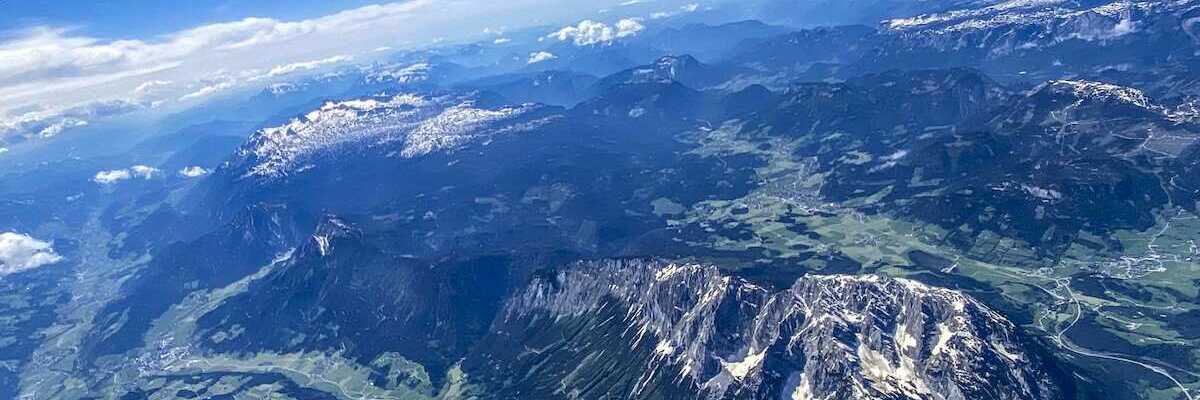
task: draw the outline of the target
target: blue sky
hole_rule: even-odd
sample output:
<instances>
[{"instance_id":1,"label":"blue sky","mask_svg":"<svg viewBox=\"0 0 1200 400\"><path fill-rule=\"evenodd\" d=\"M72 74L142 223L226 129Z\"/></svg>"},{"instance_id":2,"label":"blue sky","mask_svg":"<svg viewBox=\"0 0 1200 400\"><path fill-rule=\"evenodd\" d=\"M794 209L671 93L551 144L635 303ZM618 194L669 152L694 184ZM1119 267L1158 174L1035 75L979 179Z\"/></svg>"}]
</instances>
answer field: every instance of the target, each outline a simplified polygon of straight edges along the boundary
<instances>
[{"instance_id":1,"label":"blue sky","mask_svg":"<svg viewBox=\"0 0 1200 400\"><path fill-rule=\"evenodd\" d=\"M160 1L133 0L65 1L32 0L0 0L0 26L10 29L43 26L77 27L80 33L95 37L112 39L148 37L215 22L234 20L250 17L270 17L282 20L293 20L313 18L347 9L360 7L379 2L367 0L299 0L286 2L210 0Z\"/></svg>"},{"instance_id":2,"label":"blue sky","mask_svg":"<svg viewBox=\"0 0 1200 400\"><path fill-rule=\"evenodd\" d=\"M369 61L390 51L442 42L492 40L503 32L537 26L549 26L547 34L562 26L573 26L585 19L610 24L628 20L645 21L654 11L674 11L717 0L401 0L392 2L310 0L285 2L204 0L190 1L144 1L124 0L90 1L0 0L0 100L0 134L103 101L107 110L116 102L136 108L182 107L234 89L260 85L297 73Z\"/></svg>"}]
</instances>

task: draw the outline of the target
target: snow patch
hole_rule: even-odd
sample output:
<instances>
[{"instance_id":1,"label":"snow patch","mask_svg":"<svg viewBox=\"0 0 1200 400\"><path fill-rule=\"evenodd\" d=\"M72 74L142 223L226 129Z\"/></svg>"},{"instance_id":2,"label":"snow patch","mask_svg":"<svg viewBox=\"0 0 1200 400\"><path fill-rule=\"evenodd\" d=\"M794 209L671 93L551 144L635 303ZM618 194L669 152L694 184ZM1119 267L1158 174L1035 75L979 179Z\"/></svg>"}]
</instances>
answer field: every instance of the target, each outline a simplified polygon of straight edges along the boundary
<instances>
[{"instance_id":1,"label":"snow patch","mask_svg":"<svg viewBox=\"0 0 1200 400\"><path fill-rule=\"evenodd\" d=\"M658 342L655 349L655 353L661 356L667 356L672 355L675 351L675 349L671 342L667 339L663 339Z\"/></svg>"},{"instance_id":2,"label":"snow patch","mask_svg":"<svg viewBox=\"0 0 1200 400\"><path fill-rule=\"evenodd\" d=\"M1062 196L1061 192L1054 190L1026 184L1022 184L1022 190L1036 198L1052 201L1060 200Z\"/></svg>"},{"instance_id":3,"label":"snow patch","mask_svg":"<svg viewBox=\"0 0 1200 400\"><path fill-rule=\"evenodd\" d=\"M527 107L507 107L496 110L492 110L477 108L470 104L462 104L447 109L435 117L424 121L411 132L404 148L401 153L405 157L409 158L427 154L439 150L456 147L475 138L475 132L487 124L510 118L521 114L527 111Z\"/></svg>"},{"instance_id":4,"label":"snow patch","mask_svg":"<svg viewBox=\"0 0 1200 400\"><path fill-rule=\"evenodd\" d=\"M759 367L762 363L766 354L765 349L757 352L751 352L745 356L742 360L735 362L728 362L722 361L723 368L736 380L742 380L754 370Z\"/></svg>"},{"instance_id":5,"label":"snow patch","mask_svg":"<svg viewBox=\"0 0 1200 400\"><path fill-rule=\"evenodd\" d=\"M323 236L318 235L313 237L318 246L318 250L319 254L323 257L328 255L331 246L329 237Z\"/></svg>"}]
</instances>

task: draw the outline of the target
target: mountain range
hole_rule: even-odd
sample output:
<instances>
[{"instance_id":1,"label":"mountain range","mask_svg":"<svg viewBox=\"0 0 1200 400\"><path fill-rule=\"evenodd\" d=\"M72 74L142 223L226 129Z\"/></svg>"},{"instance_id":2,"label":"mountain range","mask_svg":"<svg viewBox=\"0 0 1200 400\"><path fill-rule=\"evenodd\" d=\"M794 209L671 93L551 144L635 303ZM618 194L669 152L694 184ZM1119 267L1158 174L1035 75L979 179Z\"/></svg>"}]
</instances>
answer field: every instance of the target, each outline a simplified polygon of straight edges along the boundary
<instances>
[{"instance_id":1,"label":"mountain range","mask_svg":"<svg viewBox=\"0 0 1200 400\"><path fill-rule=\"evenodd\" d=\"M1007 1L822 1L756 3L757 20L708 24L662 17L632 37L601 43L488 41L397 53L386 60L273 84L241 100L175 116L174 122L210 116L135 146L161 172L203 166L202 177L145 179L116 189L88 181L81 194L106 199L94 217L58 216L60 220L110 233L78 237L78 252L124 265L95 302L74 292L39 308L15 301L0 310L30 317L0 340L0 359L27 360L0 376L1 396L33 394L34 398L277 398L876 399L1191 399L1200 388L1200 257L1194 239L1200 228L1200 93L1196 84L1198 1L1011 0ZM31 285L60 286L77 269L14 275ZM31 209L0 207L0 221L39 220L54 212ZM69 325L50 317L73 306L80 310ZM63 332L54 345L28 339L47 331ZM805 10L821 10L826 26L813 26ZM53 196L78 189L60 182ZM530 63L534 50L554 57Z\"/></svg>"}]
</instances>

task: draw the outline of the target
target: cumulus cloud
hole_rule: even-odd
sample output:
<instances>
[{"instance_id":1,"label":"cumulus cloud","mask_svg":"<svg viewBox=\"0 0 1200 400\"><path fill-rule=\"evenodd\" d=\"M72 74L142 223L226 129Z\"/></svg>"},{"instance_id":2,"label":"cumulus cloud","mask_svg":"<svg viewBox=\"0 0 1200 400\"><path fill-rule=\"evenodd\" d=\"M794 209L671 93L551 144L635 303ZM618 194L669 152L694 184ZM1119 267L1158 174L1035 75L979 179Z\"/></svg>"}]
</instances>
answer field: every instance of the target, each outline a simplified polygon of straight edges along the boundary
<instances>
[{"instance_id":1,"label":"cumulus cloud","mask_svg":"<svg viewBox=\"0 0 1200 400\"><path fill-rule=\"evenodd\" d=\"M96 173L92 180L94 182L101 185L111 185L123 181L133 179L141 179L148 180L160 175L161 171L159 169L143 165L136 165L129 168L112 170L101 171Z\"/></svg>"},{"instance_id":2,"label":"cumulus cloud","mask_svg":"<svg viewBox=\"0 0 1200 400\"><path fill-rule=\"evenodd\" d=\"M130 179L131 175L130 171L126 169L121 169L119 170L110 170L97 172L93 179L93 181L99 184L106 185L112 184L124 180Z\"/></svg>"},{"instance_id":3,"label":"cumulus cloud","mask_svg":"<svg viewBox=\"0 0 1200 400\"><path fill-rule=\"evenodd\" d=\"M627 19L618 20L616 25L617 29L617 38L621 38L635 35L640 31L644 30L644 26L641 24L639 19Z\"/></svg>"},{"instance_id":4,"label":"cumulus cloud","mask_svg":"<svg viewBox=\"0 0 1200 400\"><path fill-rule=\"evenodd\" d=\"M585 19L574 26L567 26L547 36L562 41L570 41L579 46L584 46L600 44L608 44L617 39L631 37L636 35L645 28L638 19L630 18L625 18L612 25Z\"/></svg>"},{"instance_id":5,"label":"cumulus cloud","mask_svg":"<svg viewBox=\"0 0 1200 400\"><path fill-rule=\"evenodd\" d=\"M501 37L503 38L498 38L494 40L493 39L493 44L499 45L501 44L505 44L511 42L511 39Z\"/></svg>"},{"instance_id":6,"label":"cumulus cloud","mask_svg":"<svg viewBox=\"0 0 1200 400\"><path fill-rule=\"evenodd\" d=\"M137 177L148 179L162 171L155 168L143 165L136 165L130 168L136 178Z\"/></svg>"},{"instance_id":7,"label":"cumulus cloud","mask_svg":"<svg viewBox=\"0 0 1200 400\"><path fill-rule=\"evenodd\" d=\"M178 171L179 175L186 178L194 178L204 176L211 172L206 169L199 166L190 166L182 169Z\"/></svg>"},{"instance_id":8,"label":"cumulus cloud","mask_svg":"<svg viewBox=\"0 0 1200 400\"><path fill-rule=\"evenodd\" d=\"M530 54L527 63L532 64L555 59L558 57L552 53L544 51L539 51Z\"/></svg>"},{"instance_id":9,"label":"cumulus cloud","mask_svg":"<svg viewBox=\"0 0 1200 400\"><path fill-rule=\"evenodd\" d=\"M28 235L11 232L2 232L0 236L0 276L32 269L62 261L62 257L55 252L50 243L36 239Z\"/></svg>"}]
</instances>

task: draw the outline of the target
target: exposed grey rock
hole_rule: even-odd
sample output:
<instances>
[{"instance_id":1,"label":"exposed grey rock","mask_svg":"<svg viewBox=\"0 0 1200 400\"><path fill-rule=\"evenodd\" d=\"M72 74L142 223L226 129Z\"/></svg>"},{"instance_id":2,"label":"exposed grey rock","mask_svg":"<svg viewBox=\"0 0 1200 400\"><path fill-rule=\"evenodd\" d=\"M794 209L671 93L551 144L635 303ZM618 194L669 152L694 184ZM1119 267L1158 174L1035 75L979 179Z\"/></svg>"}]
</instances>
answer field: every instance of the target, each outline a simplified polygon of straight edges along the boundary
<instances>
[{"instance_id":1,"label":"exposed grey rock","mask_svg":"<svg viewBox=\"0 0 1200 400\"><path fill-rule=\"evenodd\" d=\"M675 390L711 398L872 399L1061 399L1062 391L1023 342L1013 324L975 299L956 291L932 287L910 280L874 275L805 276L788 289L776 292L722 273L714 266L642 260L582 262L551 277L536 279L510 302L503 316L510 335L537 334L519 327L567 326L591 333L585 341L597 340L594 331L616 319L626 326L619 337L606 336L634 352L623 373L641 375L621 388L626 393L607 392L630 398L657 397ZM592 364L583 353L575 370ZM587 384L566 376L563 383Z\"/></svg>"}]
</instances>

